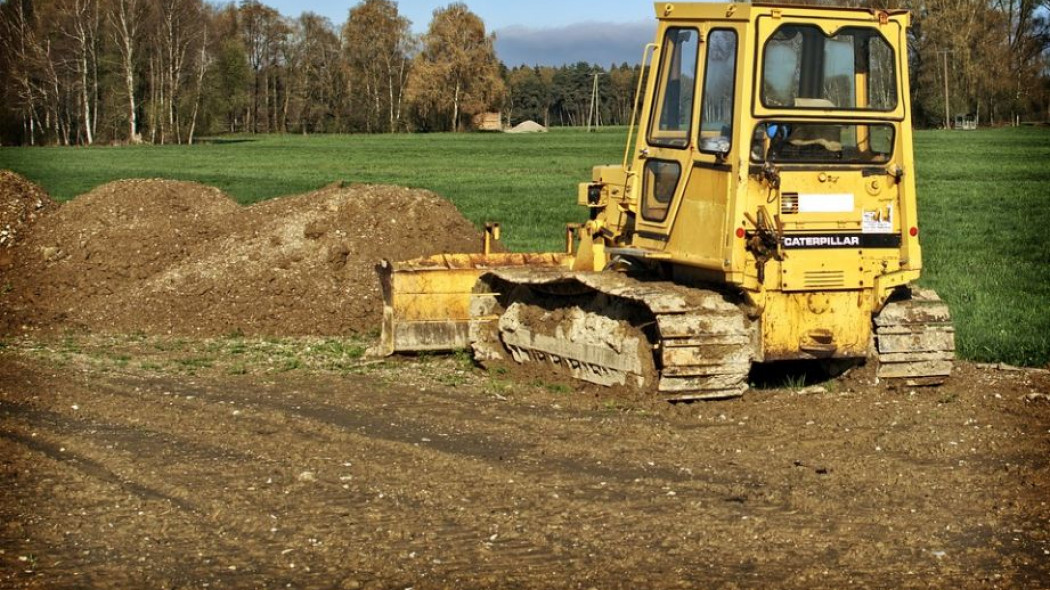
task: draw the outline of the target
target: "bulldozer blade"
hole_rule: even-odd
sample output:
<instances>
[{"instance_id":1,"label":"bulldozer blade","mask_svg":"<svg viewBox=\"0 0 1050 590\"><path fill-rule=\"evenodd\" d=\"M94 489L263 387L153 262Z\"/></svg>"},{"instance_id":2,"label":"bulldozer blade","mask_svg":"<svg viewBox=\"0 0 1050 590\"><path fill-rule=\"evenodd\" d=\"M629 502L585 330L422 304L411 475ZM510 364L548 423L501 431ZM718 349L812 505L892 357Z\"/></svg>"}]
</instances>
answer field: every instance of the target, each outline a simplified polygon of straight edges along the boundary
<instances>
[{"instance_id":1,"label":"bulldozer blade","mask_svg":"<svg viewBox=\"0 0 1050 590\"><path fill-rule=\"evenodd\" d=\"M482 323L495 321L497 317L484 311L493 298L492 293L476 292L479 277L488 271L503 268L540 267L571 267L573 255L561 253L492 253L488 254L443 254L401 262L382 261L377 267L384 302L381 340L376 353L384 357L399 352L450 351L470 347L472 330Z\"/></svg>"}]
</instances>

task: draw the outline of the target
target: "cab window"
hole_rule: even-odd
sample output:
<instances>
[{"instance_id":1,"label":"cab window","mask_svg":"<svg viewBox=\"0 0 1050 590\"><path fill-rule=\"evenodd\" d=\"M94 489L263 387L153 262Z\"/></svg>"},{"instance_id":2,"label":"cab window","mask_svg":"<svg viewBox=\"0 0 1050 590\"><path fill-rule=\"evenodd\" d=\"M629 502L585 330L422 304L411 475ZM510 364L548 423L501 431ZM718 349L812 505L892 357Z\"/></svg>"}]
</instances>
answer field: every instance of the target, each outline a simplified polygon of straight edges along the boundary
<instances>
[{"instance_id":1,"label":"cab window","mask_svg":"<svg viewBox=\"0 0 1050 590\"><path fill-rule=\"evenodd\" d=\"M893 48L877 29L862 27L846 27L829 36L816 26L787 24L777 29L764 45L761 96L763 105L768 108L787 109L825 109L891 111L897 107L896 61Z\"/></svg>"},{"instance_id":2,"label":"cab window","mask_svg":"<svg viewBox=\"0 0 1050 590\"><path fill-rule=\"evenodd\" d=\"M782 163L872 164L883 165L891 160L895 139L895 130L892 124L850 124L804 121L765 121L757 126L752 137L751 158L754 163Z\"/></svg>"},{"instance_id":3,"label":"cab window","mask_svg":"<svg viewBox=\"0 0 1050 590\"><path fill-rule=\"evenodd\" d=\"M701 116L701 129L699 148L701 152L720 154L726 154L730 151L733 123L735 87L737 40L736 32L732 30L712 30L708 36L707 53L705 64Z\"/></svg>"},{"instance_id":4,"label":"cab window","mask_svg":"<svg viewBox=\"0 0 1050 590\"><path fill-rule=\"evenodd\" d=\"M643 179L643 190L642 213L643 218L648 221L663 222L666 218L680 179L682 170L681 166L677 161L669 160L657 160L653 159L646 162Z\"/></svg>"},{"instance_id":5,"label":"cab window","mask_svg":"<svg viewBox=\"0 0 1050 590\"><path fill-rule=\"evenodd\" d=\"M654 105L648 140L650 145L661 147L684 148L689 145L694 99L699 47L699 30L687 28L669 28L666 34L661 49L661 60Z\"/></svg>"}]
</instances>

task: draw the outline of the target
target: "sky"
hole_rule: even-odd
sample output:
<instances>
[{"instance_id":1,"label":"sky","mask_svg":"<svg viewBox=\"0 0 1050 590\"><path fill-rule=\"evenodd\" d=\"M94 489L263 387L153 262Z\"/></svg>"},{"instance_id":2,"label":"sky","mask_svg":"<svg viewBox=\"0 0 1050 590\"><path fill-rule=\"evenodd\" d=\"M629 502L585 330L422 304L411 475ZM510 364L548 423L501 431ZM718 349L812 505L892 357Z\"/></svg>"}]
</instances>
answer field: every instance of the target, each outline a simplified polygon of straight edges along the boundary
<instances>
[{"instance_id":1,"label":"sky","mask_svg":"<svg viewBox=\"0 0 1050 590\"><path fill-rule=\"evenodd\" d=\"M496 51L500 59L509 66L525 65L561 65L585 61L606 66L623 62L636 63L640 60L645 44L651 41L656 27L652 0L465 0L466 5L485 22L488 31L497 33ZM298 17L305 9L327 17L338 26L344 23L350 8L357 4L357 0L316 0L307 4L294 0L263 0L264 4L272 7L288 17ZM414 33L425 32L435 8L447 6L450 1L426 0L397 0L400 13L411 21Z\"/></svg>"}]
</instances>

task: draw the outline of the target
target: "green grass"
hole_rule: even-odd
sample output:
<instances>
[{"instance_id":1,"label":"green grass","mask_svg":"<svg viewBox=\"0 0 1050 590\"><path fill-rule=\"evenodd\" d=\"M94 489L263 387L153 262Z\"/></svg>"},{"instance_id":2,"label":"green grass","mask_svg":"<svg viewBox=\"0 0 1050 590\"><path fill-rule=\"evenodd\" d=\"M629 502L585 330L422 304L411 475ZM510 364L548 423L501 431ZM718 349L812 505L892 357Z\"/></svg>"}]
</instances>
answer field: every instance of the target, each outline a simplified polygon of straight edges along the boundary
<instances>
[{"instance_id":1,"label":"green grass","mask_svg":"<svg viewBox=\"0 0 1050 590\"><path fill-rule=\"evenodd\" d=\"M576 184L589 180L593 165L622 162L625 128L607 128L595 133L559 129L547 134L474 134L324 135L312 136L276 135L221 138L193 146L138 146L75 148L0 148L0 168L13 170L42 185L57 200L67 200L109 181L126 178L163 178L196 181L218 187L244 205L278 196L307 192L335 182L386 183L430 189L449 199L475 224L497 220L503 223L504 241L512 250L563 248L563 223L581 220L586 213L575 205Z\"/></svg>"},{"instance_id":2,"label":"green grass","mask_svg":"<svg viewBox=\"0 0 1050 590\"><path fill-rule=\"evenodd\" d=\"M534 135L477 134L285 136L229 137L194 146L149 146L73 148L0 148L0 167L14 170L41 184L55 199L66 200L114 179L159 177L199 181L223 189L240 203L251 203L281 195L303 193L334 182L392 183L430 189L450 199L472 221L501 220L507 244L512 250L556 250L562 247L562 223L581 220L585 212L575 205L576 185L589 179L592 165L621 162L625 129L606 128L595 134L569 129ZM951 306L955 317L960 356L973 360L1042 366L1050 362L1050 183L1050 131L1042 127L969 132L927 131L916 133L917 176L924 260L923 284L936 289ZM334 351L352 358L358 351Z\"/></svg>"},{"instance_id":3,"label":"green grass","mask_svg":"<svg viewBox=\"0 0 1050 590\"><path fill-rule=\"evenodd\" d=\"M917 176L924 261L923 284L936 290L950 305L957 330L957 344L961 356L973 360L1045 367L1050 360L1050 170L1050 130L1043 128L1018 128L969 132L933 131L916 134Z\"/></svg>"}]
</instances>

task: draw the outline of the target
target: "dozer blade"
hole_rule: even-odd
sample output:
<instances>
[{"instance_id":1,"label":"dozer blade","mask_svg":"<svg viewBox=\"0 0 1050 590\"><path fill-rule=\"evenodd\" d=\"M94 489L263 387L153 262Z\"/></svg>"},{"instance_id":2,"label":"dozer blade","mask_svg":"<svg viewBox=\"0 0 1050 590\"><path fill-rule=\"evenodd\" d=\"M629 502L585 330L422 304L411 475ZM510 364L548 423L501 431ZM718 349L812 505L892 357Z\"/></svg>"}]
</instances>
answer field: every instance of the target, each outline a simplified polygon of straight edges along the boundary
<instances>
[{"instance_id":1,"label":"dozer blade","mask_svg":"<svg viewBox=\"0 0 1050 590\"><path fill-rule=\"evenodd\" d=\"M401 262L382 261L377 267L384 300L382 334L377 353L387 356L397 352L447 351L470 347L472 325L497 320L475 309L472 317L472 301L491 298L491 293L474 293L480 275L493 269L531 267L571 267L573 255L561 253L492 253L488 254L443 254Z\"/></svg>"}]
</instances>

